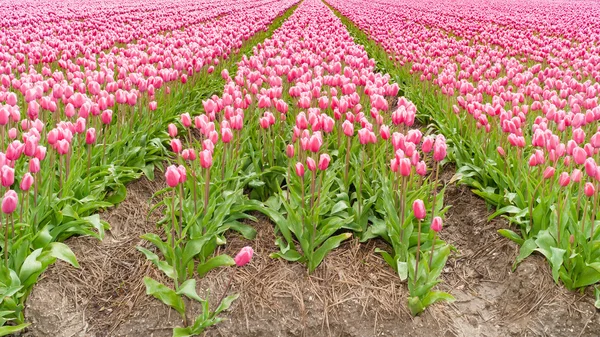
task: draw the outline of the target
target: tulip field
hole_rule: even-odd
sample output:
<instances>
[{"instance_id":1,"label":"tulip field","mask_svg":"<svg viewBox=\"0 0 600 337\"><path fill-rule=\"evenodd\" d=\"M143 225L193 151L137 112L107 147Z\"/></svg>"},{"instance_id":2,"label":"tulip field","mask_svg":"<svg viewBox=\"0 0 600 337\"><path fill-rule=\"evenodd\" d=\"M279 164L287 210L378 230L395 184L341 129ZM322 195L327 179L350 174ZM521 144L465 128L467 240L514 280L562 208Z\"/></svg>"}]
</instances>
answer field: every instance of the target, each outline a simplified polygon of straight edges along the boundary
<instances>
[{"instance_id":1,"label":"tulip field","mask_svg":"<svg viewBox=\"0 0 600 337\"><path fill-rule=\"evenodd\" d=\"M600 5L592 1L536 1L322 0L78 1L18 1L2 4L0 24L0 258L0 336L574 336L600 335L600 216ZM65 319L65 303L73 303L74 319ZM127 220L113 222L113 213Z\"/></svg>"}]
</instances>

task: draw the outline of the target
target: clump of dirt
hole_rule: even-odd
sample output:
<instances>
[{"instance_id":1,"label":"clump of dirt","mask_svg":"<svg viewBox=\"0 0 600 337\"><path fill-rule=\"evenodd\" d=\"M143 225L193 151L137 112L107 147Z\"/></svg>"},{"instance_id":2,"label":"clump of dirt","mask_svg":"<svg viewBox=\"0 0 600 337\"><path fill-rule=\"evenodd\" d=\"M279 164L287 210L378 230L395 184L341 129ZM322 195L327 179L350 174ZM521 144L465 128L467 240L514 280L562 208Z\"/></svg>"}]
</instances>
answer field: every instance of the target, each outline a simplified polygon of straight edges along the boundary
<instances>
[{"instance_id":1,"label":"clump of dirt","mask_svg":"<svg viewBox=\"0 0 600 337\"><path fill-rule=\"evenodd\" d=\"M231 293L239 293L240 297L224 315L227 320L206 332L206 336L280 336L284 337L319 336L365 337L374 336L488 336L600 336L600 320L589 296L578 295L554 284L545 260L535 255L526 260L513 273L512 265L518 252L518 246L496 234L497 229L509 226L499 218L488 223L489 212L484 201L476 197L464 186L449 185L446 191L445 203L454 206L448 211L441 237L457 248L444 271L440 288L456 296L456 302L436 304L419 317L411 317L406 308L407 288L374 250L385 246L384 242L375 240L362 244L350 239L331 253L310 277L302 265L269 258L276 249L273 225L265 217L258 215L257 238L252 242L232 233L221 253L235 255L243 246L251 245L257 253L251 263L244 267L215 270L199 281L198 292L214 304L222 294L230 277L232 281ZM146 275L161 279L158 273L134 247L142 243L138 236L150 231L158 232L155 218L146 219L152 195L162 184L142 181L130 185L126 203L104 214L114 228L102 243L88 238L72 238L69 243L76 253L82 266L79 271L62 264L54 265L35 288L27 306L26 317L34 323L28 335L33 337L116 336L172 336L171 328L182 324L177 314L158 301L145 294L142 278ZM443 181L448 182L454 173L450 166L441 175ZM193 305L191 311L196 312L200 309Z\"/></svg>"}]
</instances>

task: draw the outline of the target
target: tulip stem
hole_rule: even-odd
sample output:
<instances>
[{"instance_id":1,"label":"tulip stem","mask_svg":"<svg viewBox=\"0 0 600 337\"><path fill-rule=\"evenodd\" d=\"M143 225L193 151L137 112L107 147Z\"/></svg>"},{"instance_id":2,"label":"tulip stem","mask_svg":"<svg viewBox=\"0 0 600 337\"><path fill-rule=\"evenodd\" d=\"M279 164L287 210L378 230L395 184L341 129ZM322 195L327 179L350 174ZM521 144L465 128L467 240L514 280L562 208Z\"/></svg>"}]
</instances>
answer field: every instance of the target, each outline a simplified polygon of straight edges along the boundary
<instances>
[{"instance_id":1,"label":"tulip stem","mask_svg":"<svg viewBox=\"0 0 600 337\"><path fill-rule=\"evenodd\" d=\"M581 232L584 233L584 229L586 217L588 202L584 201L584 205L582 217L581 222Z\"/></svg>"},{"instance_id":2,"label":"tulip stem","mask_svg":"<svg viewBox=\"0 0 600 337\"><path fill-rule=\"evenodd\" d=\"M87 172L91 171L90 170L91 164L91 145L90 143L87 147Z\"/></svg>"},{"instance_id":3,"label":"tulip stem","mask_svg":"<svg viewBox=\"0 0 600 337\"><path fill-rule=\"evenodd\" d=\"M302 213L301 222L302 220L302 230L304 233L304 215L305 213L304 208L305 190L304 182L304 178L305 177L301 176L301 196L302 194L301 205L303 210Z\"/></svg>"},{"instance_id":4,"label":"tulip stem","mask_svg":"<svg viewBox=\"0 0 600 337\"><path fill-rule=\"evenodd\" d=\"M9 216L7 213L6 217L5 234L4 240L4 253L5 265L8 271L9 264L8 266L8 238L9 230L8 232L9 222Z\"/></svg>"},{"instance_id":5,"label":"tulip stem","mask_svg":"<svg viewBox=\"0 0 600 337\"><path fill-rule=\"evenodd\" d=\"M360 178L359 181L359 185L357 197L358 203L358 214L360 218L362 207L362 193L363 177L364 165L365 157L364 159L365 154L364 149L360 151L363 153L363 158L361 161L361 168L359 174Z\"/></svg>"},{"instance_id":6,"label":"tulip stem","mask_svg":"<svg viewBox=\"0 0 600 337\"><path fill-rule=\"evenodd\" d=\"M439 162L436 162L435 169L435 178L433 186L433 195L432 214L432 220L436 215L436 207L437 191L437 187L439 175L439 171L440 167Z\"/></svg>"},{"instance_id":7,"label":"tulip stem","mask_svg":"<svg viewBox=\"0 0 600 337\"><path fill-rule=\"evenodd\" d=\"M179 196L180 202L180 212L179 227L178 226L179 232L178 234L181 238L182 236L182 231L183 213L183 183L179 184L179 192L180 198Z\"/></svg>"},{"instance_id":8,"label":"tulip stem","mask_svg":"<svg viewBox=\"0 0 600 337\"><path fill-rule=\"evenodd\" d=\"M225 168L226 159L227 155L227 145L225 142L223 145L222 161L221 174L221 180L224 180Z\"/></svg>"},{"instance_id":9,"label":"tulip stem","mask_svg":"<svg viewBox=\"0 0 600 337\"><path fill-rule=\"evenodd\" d=\"M431 271L431 267L434 254L435 250L435 246L437 233L434 230L434 237L433 235L432 246L429 261L429 267Z\"/></svg>"},{"instance_id":10,"label":"tulip stem","mask_svg":"<svg viewBox=\"0 0 600 337\"><path fill-rule=\"evenodd\" d=\"M103 149L102 160L101 164L104 165L105 163L105 158L107 141L107 131L105 126L103 126Z\"/></svg>"},{"instance_id":11,"label":"tulip stem","mask_svg":"<svg viewBox=\"0 0 600 337\"><path fill-rule=\"evenodd\" d=\"M192 182L192 190L194 201L194 215L197 215L198 211L197 213L197 185L196 187L197 182L195 170L193 166L194 165L193 160L190 165L191 176Z\"/></svg>"},{"instance_id":12,"label":"tulip stem","mask_svg":"<svg viewBox=\"0 0 600 337\"><path fill-rule=\"evenodd\" d=\"M420 219L418 222L418 236L417 243L416 258L415 269L414 280L415 286L417 281L418 275L418 271L420 256L420 244L421 230L421 226L422 222Z\"/></svg>"},{"instance_id":13,"label":"tulip stem","mask_svg":"<svg viewBox=\"0 0 600 337\"><path fill-rule=\"evenodd\" d=\"M224 292L222 294L217 302L217 308L220 306L226 295L229 291L231 287L232 283L235 273L235 268L230 274L229 279Z\"/></svg>"},{"instance_id":14,"label":"tulip stem","mask_svg":"<svg viewBox=\"0 0 600 337\"><path fill-rule=\"evenodd\" d=\"M347 141L346 158L345 169L345 173L344 178L345 176L345 181L349 188L348 174L349 170L349 164L351 153L350 154L351 144L351 138L349 137L347 137Z\"/></svg>"},{"instance_id":15,"label":"tulip stem","mask_svg":"<svg viewBox=\"0 0 600 337\"><path fill-rule=\"evenodd\" d=\"M203 215L206 215L207 210L208 206L209 198L210 178L210 168L206 168L205 181L205 197L204 204Z\"/></svg>"},{"instance_id":16,"label":"tulip stem","mask_svg":"<svg viewBox=\"0 0 600 337\"><path fill-rule=\"evenodd\" d=\"M400 186L400 227L400 241L403 242L404 236L404 232L405 212L405 206L406 202L405 197L406 197L405 190L406 192L405 179L404 175L401 179Z\"/></svg>"},{"instance_id":17,"label":"tulip stem","mask_svg":"<svg viewBox=\"0 0 600 337\"><path fill-rule=\"evenodd\" d=\"M600 190L600 182L599 182L596 189L594 199L594 209L592 213L591 220L591 224L590 241L592 241L593 240L595 223L596 214L598 209L598 196L600 193L599 188Z\"/></svg>"}]
</instances>

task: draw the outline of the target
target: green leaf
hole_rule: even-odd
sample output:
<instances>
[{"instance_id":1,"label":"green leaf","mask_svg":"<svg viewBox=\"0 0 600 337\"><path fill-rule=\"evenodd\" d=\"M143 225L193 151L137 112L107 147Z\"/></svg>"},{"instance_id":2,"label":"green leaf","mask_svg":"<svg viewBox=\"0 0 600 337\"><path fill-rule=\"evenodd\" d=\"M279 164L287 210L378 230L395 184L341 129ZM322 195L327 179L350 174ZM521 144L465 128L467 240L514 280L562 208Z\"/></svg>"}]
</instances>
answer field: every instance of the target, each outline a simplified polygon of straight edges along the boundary
<instances>
[{"instance_id":1,"label":"green leaf","mask_svg":"<svg viewBox=\"0 0 600 337\"><path fill-rule=\"evenodd\" d=\"M160 270L168 277L172 279L175 279L175 271L173 267L168 263L166 261L160 260L160 258L155 254L147 249L140 246L135 247L145 255L148 260L149 260Z\"/></svg>"},{"instance_id":2,"label":"green leaf","mask_svg":"<svg viewBox=\"0 0 600 337\"><path fill-rule=\"evenodd\" d=\"M513 231L508 229L501 229L497 231L499 232L498 233L503 236L518 244L519 245L523 245L524 241L522 237Z\"/></svg>"},{"instance_id":3,"label":"green leaf","mask_svg":"<svg viewBox=\"0 0 600 337\"><path fill-rule=\"evenodd\" d=\"M425 308L439 301L444 301L451 302L455 301L455 298L451 295L445 292L437 291L430 291L425 297L421 302L422 302L422 304Z\"/></svg>"},{"instance_id":4,"label":"green leaf","mask_svg":"<svg viewBox=\"0 0 600 337\"><path fill-rule=\"evenodd\" d=\"M203 250L205 244L213 237L209 235L206 235L198 239L189 240L185 245L182 256L182 265L186 265L197 255Z\"/></svg>"},{"instance_id":5,"label":"green leaf","mask_svg":"<svg viewBox=\"0 0 600 337\"><path fill-rule=\"evenodd\" d=\"M577 277L577 281L573 283L573 288L579 288L594 284L600 281L600 271L595 268L585 265Z\"/></svg>"},{"instance_id":6,"label":"green leaf","mask_svg":"<svg viewBox=\"0 0 600 337\"><path fill-rule=\"evenodd\" d=\"M177 327L173 329L173 337L190 337L194 336L193 332L192 332L190 327L183 328L181 327Z\"/></svg>"},{"instance_id":7,"label":"green leaf","mask_svg":"<svg viewBox=\"0 0 600 337\"><path fill-rule=\"evenodd\" d=\"M399 261L401 260L399 258L397 261L397 272L399 276L401 281L405 281L408 277L408 266L407 262L403 261Z\"/></svg>"},{"instance_id":8,"label":"green leaf","mask_svg":"<svg viewBox=\"0 0 600 337\"><path fill-rule=\"evenodd\" d=\"M127 192L126 189L125 185L121 184L119 184L117 188L106 200L114 205L121 203L126 197Z\"/></svg>"},{"instance_id":9,"label":"green leaf","mask_svg":"<svg viewBox=\"0 0 600 337\"><path fill-rule=\"evenodd\" d=\"M154 181L155 177L154 178L154 173L155 167L152 163L145 166L141 169L144 174L150 181Z\"/></svg>"},{"instance_id":10,"label":"green leaf","mask_svg":"<svg viewBox=\"0 0 600 337\"><path fill-rule=\"evenodd\" d=\"M595 286L594 288L595 302L595 307L599 309L600 309L600 290L599 286Z\"/></svg>"},{"instance_id":11,"label":"green leaf","mask_svg":"<svg viewBox=\"0 0 600 337\"><path fill-rule=\"evenodd\" d=\"M232 230L239 232L245 239L252 240L256 237L257 232L256 231L252 226L242 223L238 221L233 221L228 223L224 226Z\"/></svg>"},{"instance_id":12,"label":"green leaf","mask_svg":"<svg viewBox=\"0 0 600 337\"><path fill-rule=\"evenodd\" d=\"M410 311L413 316L417 316L419 314L424 311L425 307L423 306L419 297L413 296L415 297L409 297L408 300L408 306Z\"/></svg>"},{"instance_id":13,"label":"green leaf","mask_svg":"<svg viewBox=\"0 0 600 337\"><path fill-rule=\"evenodd\" d=\"M30 323L24 323L19 325L13 326L9 326L5 325L0 327L0 336L7 336L15 333L20 331L24 329L30 325Z\"/></svg>"},{"instance_id":14,"label":"green leaf","mask_svg":"<svg viewBox=\"0 0 600 337\"><path fill-rule=\"evenodd\" d=\"M66 262L77 268L79 268L78 262L73 252L68 246L63 243L58 242L54 242L49 244L48 248L45 248L50 250L50 255L56 258Z\"/></svg>"},{"instance_id":15,"label":"green leaf","mask_svg":"<svg viewBox=\"0 0 600 337\"><path fill-rule=\"evenodd\" d=\"M207 273L213 269L220 267L231 266L235 265L235 261L229 255L223 254L211 258L204 263L199 265L197 269L198 275L200 278L204 277Z\"/></svg>"},{"instance_id":16,"label":"green leaf","mask_svg":"<svg viewBox=\"0 0 600 337\"><path fill-rule=\"evenodd\" d=\"M179 295L184 295L191 299L195 300L199 302L205 301L201 298L200 298L196 291L196 280L192 278L187 280L180 285L179 289L176 293Z\"/></svg>"},{"instance_id":17,"label":"green leaf","mask_svg":"<svg viewBox=\"0 0 600 337\"><path fill-rule=\"evenodd\" d=\"M552 267L552 272L553 278L555 282L558 282L559 272L561 265L562 267L564 255L566 252L566 250L554 247L551 247L551 255L550 260Z\"/></svg>"},{"instance_id":18,"label":"green leaf","mask_svg":"<svg viewBox=\"0 0 600 337\"><path fill-rule=\"evenodd\" d=\"M322 261L328 252L336 248L345 240L349 239L353 235L350 233L344 233L339 235L331 237L324 242L314 253L311 258L309 262L309 271L311 272L315 270Z\"/></svg>"},{"instance_id":19,"label":"green leaf","mask_svg":"<svg viewBox=\"0 0 600 337\"><path fill-rule=\"evenodd\" d=\"M183 301L179 295L173 290L158 282L151 278L146 276L143 281L146 286L146 293L153 296L174 309L182 316L185 314L185 305Z\"/></svg>"},{"instance_id":20,"label":"green leaf","mask_svg":"<svg viewBox=\"0 0 600 337\"><path fill-rule=\"evenodd\" d=\"M533 238L531 238L526 240L520 248L519 253L513 266L513 271L515 270L517 265L533 253L537 247L537 245Z\"/></svg>"},{"instance_id":21,"label":"green leaf","mask_svg":"<svg viewBox=\"0 0 600 337\"><path fill-rule=\"evenodd\" d=\"M219 305L213 314L213 317L224 311L229 309L231 305L239 296L239 294L233 294L224 298Z\"/></svg>"},{"instance_id":22,"label":"green leaf","mask_svg":"<svg viewBox=\"0 0 600 337\"><path fill-rule=\"evenodd\" d=\"M348 203L342 200L336 203L331 210L329 214L332 215L342 211L348 208Z\"/></svg>"}]
</instances>

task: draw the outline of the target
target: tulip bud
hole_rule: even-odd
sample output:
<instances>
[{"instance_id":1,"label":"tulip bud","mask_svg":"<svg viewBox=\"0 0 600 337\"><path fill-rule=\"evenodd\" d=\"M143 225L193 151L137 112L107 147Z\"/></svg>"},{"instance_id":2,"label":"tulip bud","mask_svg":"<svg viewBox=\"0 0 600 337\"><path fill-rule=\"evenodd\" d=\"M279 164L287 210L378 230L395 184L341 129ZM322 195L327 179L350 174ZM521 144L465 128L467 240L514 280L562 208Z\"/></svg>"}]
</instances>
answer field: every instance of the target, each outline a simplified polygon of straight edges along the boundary
<instances>
[{"instance_id":1,"label":"tulip bud","mask_svg":"<svg viewBox=\"0 0 600 337\"><path fill-rule=\"evenodd\" d=\"M199 155L199 157L200 163L203 168L207 169L211 167L213 163L212 152L206 149L202 151L201 151Z\"/></svg>"},{"instance_id":2,"label":"tulip bud","mask_svg":"<svg viewBox=\"0 0 600 337\"><path fill-rule=\"evenodd\" d=\"M414 215L417 219L422 220L426 217L426 213L425 206L422 200L418 199L414 201L412 206Z\"/></svg>"},{"instance_id":3,"label":"tulip bud","mask_svg":"<svg viewBox=\"0 0 600 337\"><path fill-rule=\"evenodd\" d=\"M34 174L40 171L40 162L38 158L32 158L29 163L29 172L34 173Z\"/></svg>"},{"instance_id":4,"label":"tulip bud","mask_svg":"<svg viewBox=\"0 0 600 337\"><path fill-rule=\"evenodd\" d=\"M585 195L588 197L592 197L595 193L595 189L594 185L590 182L588 182L585 184L584 191Z\"/></svg>"},{"instance_id":5,"label":"tulip bud","mask_svg":"<svg viewBox=\"0 0 600 337\"><path fill-rule=\"evenodd\" d=\"M252 248L248 246L246 246L241 249L239 253L235 256L234 260L237 266L241 267L245 265L251 261L254 252Z\"/></svg>"},{"instance_id":6,"label":"tulip bud","mask_svg":"<svg viewBox=\"0 0 600 337\"><path fill-rule=\"evenodd\" d=\"M16 210L18 202L18 197L16 192L12 190L8 190L5 194L1 204L2 212L6 214L10 214L14 212Z\"/></svg>"},{"instance_id":7,"label":"tulip bud","mask_svg":"<svg viewBox=\"0 0 600 337\"><path fill-rule=\"evenodd\" d=\"M192 123L191 118L189 114L190 113L183 113L185 114L181 114L181 121L184 127L190 127Z\"/></svg>"},{"instance_id":8,"label":"tulip bud","mask_svg":"<svg viewBox=\"0 0 600 337\"><path fill-rule=\"evenodd\" d=\"M559 182L560 186L565 187L569 185L570 181L570 177L568 173L567 172L563 172L559 177Z\"/></svg>"},{"instance_id":9,"label":"tulip bud","mask_svg":"<svg viewBox=\"0 0 600 337\"><path fill-rule=\"evenodd\" d=\"M95 128L89 128L86 132L86 144L90 145L95 143L96 141L96 132Z\"/></svg>"},{"instance_id":10,"label":"tulip bud","mask_svg":"<svg viewBox=\"0 0 600 337\"><path fill-rule=\"evenodd\" d=\"M179 184L180 180L180 173L176 166L172 165L167 168L167 169L165 173L165 176L167 184L171 187L175 187Z\"/></svg>"},{"instance_id":11,"label":"tulip bud","mask_svg":"<svg viewBox=\"0 0 600 337\"><path fill-rule=\"evenodd\" d=\"M318 167L322 171L327 169L330 163L331 159L329 155L327 154L321 154Z\"/></svg>"},{"instance_id":12,"label":"tulip bud","mask_svg":"<svg viewBox=\"0 0 600 337\"><path fill-rule=\"evenodd\" d=\"M177 136L178 132L178 130L175 124L171 123L168 126L168 133L171 138L175 138Z\"/></svg>"},{"instance_id":13,"label":"tulip bud","mask_svg":"<svg viewBox=\"0 0 600 337\"><path fill-rule=\"evenodd\" d=\"M305 169L302 163L298 162L297 162L295 166L295 169L296 173L299 177L303 177L305 173Z\"/></svg>"},{"instance_id":14,"label":"tulip bud","mask_svg":"<svg viewBox=\"0 0 600 337\"><path fill-rule=\"evenodd\" d=\"M111 123L112 119L112 114L113 114L112 110L104 110L101 115L101 120L103 124L107 125Z\"/></svg>"},{"instance_id":15,"label":"tulip bud","mask_svg":"<svg viewBox=\"0 0 600 337\"><path fill-rule=\"evenodd\" d=\"M431 227L431 229L436 233L441 231L443 222L441 217L437 216L432 220Z\"/></svg>"},{"instance_id":16,"label":"tulip bud","mask_svg":"<svg viewBox=\"0 0 600 337\"><path fill-rule=\"evenodd\" d=\"M548 167L544 170L543 174L543 178L545 179L548 179L554 176L555 170L553 167Z\"/></svg>"},{"instance_id":17,"label":"tulip bud","mask_svg":"<svg viewBox=\"0 0 600 337\"><path fill-rule=\"evenodd\" d=\"M289 158L293 158L294 156L294 145L292 144L288 144L286 148L286 156Z\"/></svg>"},{"instance_id":18,"label":"tulip bud","mask_svg":"<svg viewBox=\"0 0 600 337\"><path fill-rule=\"evenodd\" d=\"M3 187L10 187L14 182L14 176L15 172L14 169L6 165L5 165L0 169L1 177L1 182Z\"/></svg>"},{"instance_id":19,"label":"tulip bud","mask_svg":"<svg viewBox=\"0 0 600 337\"><path fill-rule=\"evenodd\" d=\"M174 153L180 153L182 150L182 144L180 140L178 139L172 139L171 142L171 147Z\"/></svg>"},{"instance_id":20,"label":"tulip bud","mask_svg":"<svg viewBox=\"0 0 600 337\"><path fill-rule=\"evenodd\" d=\"M21 183L20 184L20 189L23 191L28 191L31 187L34 181L34 179L32 175L28 172L23 176Z\"/></svg>"}]
</instances>

